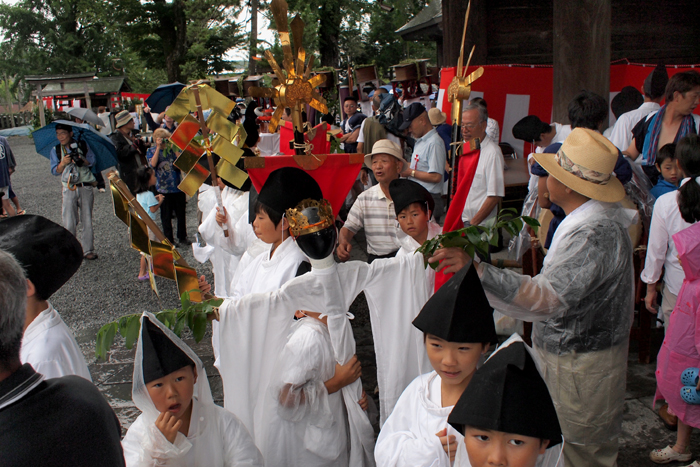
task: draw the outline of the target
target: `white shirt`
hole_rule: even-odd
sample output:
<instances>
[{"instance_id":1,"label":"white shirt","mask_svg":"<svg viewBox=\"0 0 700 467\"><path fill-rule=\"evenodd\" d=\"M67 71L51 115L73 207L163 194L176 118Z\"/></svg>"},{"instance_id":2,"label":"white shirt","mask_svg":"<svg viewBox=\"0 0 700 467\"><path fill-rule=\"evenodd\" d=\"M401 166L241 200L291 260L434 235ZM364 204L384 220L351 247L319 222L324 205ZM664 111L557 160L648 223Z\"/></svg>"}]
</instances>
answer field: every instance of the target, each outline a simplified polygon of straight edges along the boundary
<instances>
[{"instance_id":1,"label":"white shirt","mask_svg":"<svg viewBox=\"0 0 700 467\"><path fill-rule=\"evenodd\" d=\"M356 143L365 143L364 137L364 133L365 123L369 118L364 119L361 125L360 132ZM387 131L386 134L386 139L396 143L401 147L401 141L398 137L391 133ZM372 148L364 148L364 153L367 154L371 153Z\"/></svg>"},{"instance_id":2,"label":"white shirt","mask_svg":"<svg viewBox=\"0 0 700 467\"><path fill-rule=\"evenodd\" d=\"M39 373L43 374L47 378L55 378L70 375L78 375L92 382L90 374L83 355L72 333L53 306L49 302L49 307L37 316L27 328L24 333L20 355L21 363L29 363Z\"/></svg>"},{"instance_id":3,"label":"white shirt","mask_svg":"<svg viewBox=\"0 0 700 467\"><path fill-rule=\"evenodd\" d=\"M642 281L648 284L658 283L662 270L665 270L664 281L670 292L677 297L685 276L677 258L678 254L672 235L692 225L683 220L678 205L678 191L673 191L660 196L655 203L650 227L645 266L641 274ZM690 179L685 179L681 182L681 186L687 182L695 182Z\"/></svg>"},{"instance_id":4,"label":"white shirt","mask_svg":"<svg viewBox=\"0 0 700 467\"><path fill-rule=\"evenodd\" d=\"M463 442L463 436L446 421L454 406L442 407L441 379L434 370L418 377L408 386L399 399L393 411L379 433L375 449L375 459L378 467L449 467L451 463L436 434L447 427L447 434L456 436L458 450Z\"/></svg>"},{"instance_id":5,"label":"white shirt","mask_svg":"<svg viewBox=\"0 0 700 467\"><path fill-rule=\"evenodd\" d=\"M100 130L100 133L107 135L108 135L112 132L111 123L109 116L109 112L98 113L98 117L103 121L103 125Z\"/></svg>"},{"instance_id":6,"label":"white shirt","mask_svg":"<svg viewBox=\"0 0 700 467\"><path fill-rule=\"evenodd\" d=\"M619 149L623 151L629 148L633 137L632 130L635 125L649 114L660 109L660 104L653 102L644 102L639 108L622 114L617 120L612 128L609 139ZM637 162L641 164L641 158L637 158Z\"/></svg>"},{"instance_id":7,"label":"white shirt","mask_svg":"<svg viewBox=\"0 0 700 467\"><path fill-rule=\"evenodd\" d=\"M359 195L350 210L344 227L354 234L363 228L365 232L368 253L379 256L388 254L398 250L401 246L400 241L405 235L401 230L396 227L397 222L393 202L387 198L379 184L373 186Z\"/></svg>"},{"instance_id":8,"label":"white shirt","mask_svg":"<svg viewBox=\"0 0 700 467\"><path fill-rule=\"evenodd\" d=\"M481 145L480 155L473 182L466 200L462 215L462 219L465 224L471 220L481 208L488 196L504 196L504 161L502 153L499 146L487 135ZM493 210L484 220L484 222L497 214L497 205Z\"/></svg>"}]
</instances>

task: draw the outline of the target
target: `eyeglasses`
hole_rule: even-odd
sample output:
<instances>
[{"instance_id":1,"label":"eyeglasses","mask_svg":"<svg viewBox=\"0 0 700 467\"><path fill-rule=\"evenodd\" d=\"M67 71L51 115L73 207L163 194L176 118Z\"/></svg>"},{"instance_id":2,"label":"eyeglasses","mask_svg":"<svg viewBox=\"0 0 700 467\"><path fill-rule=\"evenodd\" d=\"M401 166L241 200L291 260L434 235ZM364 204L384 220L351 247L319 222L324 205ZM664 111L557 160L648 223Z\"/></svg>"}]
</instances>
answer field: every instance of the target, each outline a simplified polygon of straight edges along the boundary
<instances>
[{"instance_id":1,"label":"eyeglasses","mask_svg":"<svg viewBox=\"0 0 700 467\"><path fill-rule=\"evenodd\" d=\"M476 123L471 123L467 124L463 123L461 126L461 128L466 129L473 129L480 125L480 122Z\"/></svg>"}]
</instances>

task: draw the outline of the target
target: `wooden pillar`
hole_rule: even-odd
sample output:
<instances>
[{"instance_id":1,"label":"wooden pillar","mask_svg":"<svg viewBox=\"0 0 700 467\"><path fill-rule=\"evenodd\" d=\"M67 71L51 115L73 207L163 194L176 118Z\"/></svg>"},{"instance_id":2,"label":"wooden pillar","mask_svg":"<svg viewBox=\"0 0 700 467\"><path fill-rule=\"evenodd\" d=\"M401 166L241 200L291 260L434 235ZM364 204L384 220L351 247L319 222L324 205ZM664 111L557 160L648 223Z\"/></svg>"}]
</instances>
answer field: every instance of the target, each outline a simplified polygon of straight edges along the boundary
<instances>
[{"instance_id":1,"label":"wooden pillar","mask_svg":"<svg viewBox=\"0 0 700 467\"><path fill-rule=\"evenodd\" d=\"M569 124L567 107L572 98L583 89L597 93L607 101L609 97L610 85L611 0L580 0L575 2L568 0L553 0L553 121Z\"/></svg>"},{"instance_id":2,"label":"wooden pillar","mask_svg":"<svg viewBox=\"0 0 700 467\"><path fill-rule=\"evenodd\" d=\"M39 112L40 120L41 127L44 127L46 124L44 110L44 106L42 94L41 84L36 84L37 90L36 90L38 101Z\"/></svg>"},{"instance_id":3,"label":"wooden pillar","mask_svg":"<svg viewBox=\"0 0 700 467\"><path fill-rule=\"evenodd\" d=\"M442 27L443 31L442 52L442 67L453 67L457 65L461 47L461 43L468 0L442 0ZM476 48L470 64L474 65L486 64L487 47L486 0L471 0L471 7L466 40L464 64L474 44Z\"/></svg>"}]
</instances>

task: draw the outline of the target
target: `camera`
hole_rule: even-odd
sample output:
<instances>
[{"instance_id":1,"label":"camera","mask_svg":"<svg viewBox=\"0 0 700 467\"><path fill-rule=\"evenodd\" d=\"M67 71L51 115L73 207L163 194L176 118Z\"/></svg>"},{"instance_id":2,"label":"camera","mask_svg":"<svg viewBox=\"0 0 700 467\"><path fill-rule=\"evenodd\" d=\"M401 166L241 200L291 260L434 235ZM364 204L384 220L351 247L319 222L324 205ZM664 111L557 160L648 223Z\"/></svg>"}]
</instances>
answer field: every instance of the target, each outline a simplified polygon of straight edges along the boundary
<instances>
[{"instance_id":1,"label":"camera","mask_svg":"<svg viewBox=\"0 0 700 467\"><path fill-rule=\"evenodd\" d=\"M81 167L83 164L83 153L78 144L74 142L69 145L70 152L68 154L71 158L72 161L76 166Z\"/></svg>"}]
</instances>

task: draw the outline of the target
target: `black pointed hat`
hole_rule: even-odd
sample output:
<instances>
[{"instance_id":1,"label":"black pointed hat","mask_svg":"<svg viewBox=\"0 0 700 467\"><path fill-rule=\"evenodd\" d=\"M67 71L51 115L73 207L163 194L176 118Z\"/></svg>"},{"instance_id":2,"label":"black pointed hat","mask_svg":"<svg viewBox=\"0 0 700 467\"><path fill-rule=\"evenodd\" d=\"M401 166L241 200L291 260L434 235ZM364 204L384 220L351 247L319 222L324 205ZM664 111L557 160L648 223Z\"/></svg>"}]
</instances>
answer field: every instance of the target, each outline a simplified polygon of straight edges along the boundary
<instances>
[{"instance_id":1,"label":"black pointed hat","mask_svg":"<svg viewBox=\"0 0 700 467\"><path fill-rule=\"evenodd\" d=\"M561 429L549 391L536 366L535 362L522 341L517 341L498 350L478 369L449 416L448 422L459 431L463 433L466 426L550 440L549 448L562 441Z\"/></svg>"},{"instance_id":2,"label":"black pointed hat","mask_svg":"<svg viewBox=\"0 0 700 467\"><path fill-rule=\"evenodd\" d=\"M188 366L195 364L186 353L165 334L162 329L155 324L151 322L148 316L144 316L142 321L141 334L143 358L143 373L144 383L147 384L157 379L161 378L182 368Z\"/></svg>"},{"instance_id":3,"label":"black pointed hat","mask_svg":"<svg viewBox=\"0 0 700 467\"><path fill-rule=\"evenodd\" d=\"M657 99L665 94L665 90L669 80L668 72L663 64L658 64L656 68L648 75L644 82L643 89L645 94L652 99Z\"/></svg>"},{"instance_id":4,"label":"black pointed hat","mask_svg":"<svg viewBox=\"0 0 700 467\"><path fill-rule=\"evenodd\" d=\"M284 167L274 171L269 175L258 196L258 202L279 213L282 214L288 209L296 207L303 199L311 199L319 201L323 198L322 192L317 182L306 172L300 168L292 167Z\"/></svg>"},{"instance_id":5,"label":"black pointed hat","mask_svg":"<svg viewBox=\"0 0 700 467\"><path fill-rule=\"evenodd\" d=\"M528 115L520 120L513 126L512 131L513 137L528 142L539 141L541 133L547 133L552 130L550 125L542 121L535 115Z\"/></svg>"},{"instance_id":6,"label":"black pointed hat","mask_svg":"<svg viewBox=\"0 0 700 467\"><path fill-rule=\"evenodd\" d=\"M451 278L429 299L413 322L414 326L425 333L430 334L450 342L475 343L497 343L497 338L493 316L493 310L488 301L476 271L472 265L464 267Z\"/></svg>"},{"instance_id":7,"label":"black pointed hat","mask_svg":"<svg viewBox=\"0 0 700 467\"><path fill-rule=\"evenodd\" d=\"M76 237L63 227L41 216L35 215L24 215L12 217L0 222L0 248L12 254L24 268L28 278L34 284L38 297L44 300L49 298L70 279L79 268L83 259L83 250Z\"/></svg>"},{"instance_id":8,"label":"black pointed hat","mask_svg":"<svg viewBox=\"0 0 700 467\"><path fill-rule=\"evenodd\" d=\"M389 190L397 217L400 212L411 204L416 202L423 203L428 203L428 208L432 214L434 208L435 202L431 194L421 185L413 181L406 179L396 179L390 182Z\"/></svg>"}]
</instances>

